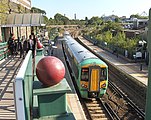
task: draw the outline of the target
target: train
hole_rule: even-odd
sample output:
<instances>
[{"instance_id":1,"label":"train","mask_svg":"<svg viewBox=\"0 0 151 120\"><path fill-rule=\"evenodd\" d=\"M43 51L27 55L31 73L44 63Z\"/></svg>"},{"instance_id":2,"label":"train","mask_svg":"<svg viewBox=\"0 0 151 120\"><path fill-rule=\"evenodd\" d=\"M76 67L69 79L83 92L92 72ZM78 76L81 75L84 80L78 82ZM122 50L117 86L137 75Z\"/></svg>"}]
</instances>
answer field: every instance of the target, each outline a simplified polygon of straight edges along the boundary
<instances>
[{"instance_id":1,"label":"train","mask_svg":"<svg viewBox=\"0 0 151 120\"><path fill-rule=\"evenodd\" d=\"M63 42L63 46L69 65L72 69L72 72L76 83L79 90L80 94L82 98L101 98L106 92L108 85L108 67L106 63L100 59L95 55L80 44L73 38L71 36L69 32L67 31L65 31L63 35L64 40Z\"/></svg>"}]
</instances>

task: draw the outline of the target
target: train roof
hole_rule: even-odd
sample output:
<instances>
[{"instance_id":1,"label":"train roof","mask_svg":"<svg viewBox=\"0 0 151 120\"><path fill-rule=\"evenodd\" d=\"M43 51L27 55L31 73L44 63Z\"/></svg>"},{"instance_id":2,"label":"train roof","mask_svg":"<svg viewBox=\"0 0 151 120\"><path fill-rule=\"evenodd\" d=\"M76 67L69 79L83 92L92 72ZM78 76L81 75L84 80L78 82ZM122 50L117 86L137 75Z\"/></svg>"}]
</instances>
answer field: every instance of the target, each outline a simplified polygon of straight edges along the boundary
<instances>
[{"instance_id":1,"label":"train roof","mask_svg":"<svg viewBox=\"0 0 151 120\"><path fill-rule=\"evenodd\" d=\"M72 52L72 55L73 53L75 57L78 63L79 63L87 59L99 59L99 58L89 51L84 47L81 45L74 39L70 36L65 36L66 44L68 44L68 46Z\"/></svg>"}]
</instances>

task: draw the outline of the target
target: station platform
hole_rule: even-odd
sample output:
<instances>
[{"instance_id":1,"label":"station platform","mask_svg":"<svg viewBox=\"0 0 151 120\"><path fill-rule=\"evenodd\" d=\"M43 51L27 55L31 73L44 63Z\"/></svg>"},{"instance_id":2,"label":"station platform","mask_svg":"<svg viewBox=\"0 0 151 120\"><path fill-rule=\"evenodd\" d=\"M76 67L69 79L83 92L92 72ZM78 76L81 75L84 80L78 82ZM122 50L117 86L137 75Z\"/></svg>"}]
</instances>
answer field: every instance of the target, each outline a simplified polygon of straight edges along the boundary
<instances>
[{"instance_id":1,"label":"station platform","mask_svg":"<svg viewBox=\"0 0 151 120\"><path fill-rule=\"evenodd\" d=\"M62 39L58 39L58 41L56 43L57 49L54 49L53 51L53 55L51 56L54 56L58 58L64 63L66 70L65 77L71 89L71 93L70 91L67 95L67 100L69 104L69 106L74 115L75 119L78 120L87 120L83 110L80 102L75 90L72 80L69 74L68 68L67 68L63 53L62 49L61 40Z\"/></svg>"},{"instance_id":2,"label":"station platform","mask_svg":"<svg viewBox=\"0 0 151 120\"><path fill-rule=\"evenodd\" d=\"M14 100L13 83L20 68L24 59L19 57L19 55L17 56L10 56L7 58L1 61L0 62L0 120L16 120L16 116ZM66 67L64 57L62 51L61 44L57 44L57 46L58 48L54 50L53 55L57 57L63 61L66 68L66 74L65 77L68 83L71 88L72 91L71 92L67 94L67 98L70 109L72 112L76 120L86 120L86 118L79 100L75 90L74 87L74 86L70 77L69 74L67 67Z\"/></svg>"},{"instance_id":3,"label":"station platform","mask_svg":"<svg viewBox=\"0 0 151 120\"><path fill-rule=\"evenodd\" d=\"M19 55L17 56L10 56L7 58L0 61L0 120L16 120L16 116L15 109L14 101L13 86L13 82L15 78L22 63L23 59L19 57Z\"/></svg>"},{"instance_id":4,"label":"station platform","mask_svg":"<svg viewBox=\"0 0 151 120\"><path fill-rule=\"evenodd\" d=\"M147 86L148 82L148 66L144 63L136 62L128 60L125 56L125 59L124 56L117 55L119 56L116 55L118 54L112 54L111 52L104 50L99 47L94 45L89 41L83 38L84 37L79 37L79 40L89 47L89 48L93 50L103 58L109 62L111 64L115 66L121 71L129 75L134 78L139 82L143 84L145 86ZM142 66L142 70L141 68Z\"/></svg>"}]
</instances>

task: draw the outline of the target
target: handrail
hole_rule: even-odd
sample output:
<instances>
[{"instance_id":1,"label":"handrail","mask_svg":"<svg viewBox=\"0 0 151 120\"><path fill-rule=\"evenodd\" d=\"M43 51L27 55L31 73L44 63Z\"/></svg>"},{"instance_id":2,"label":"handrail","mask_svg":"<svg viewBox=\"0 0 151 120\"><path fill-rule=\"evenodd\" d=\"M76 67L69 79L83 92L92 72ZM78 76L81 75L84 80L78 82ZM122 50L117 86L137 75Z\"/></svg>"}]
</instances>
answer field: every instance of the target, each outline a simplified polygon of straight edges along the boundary
<instances>
[{"instance_id":1,"label":"handrail","mask_svg":"<svg viewBox=\"0 0 151 120\"><path fill-rule=\"evenodd\" d=\"M9 52L7 42L3 42L5 43L0 43L0 60L3 60L6 56L7 58L7 56Z\"/></svg>"},{"instance_id":2,"label":"handrail","mask_svg":"<svg viewBox=\"0 0 151 120\"><path fill-rule=\"evenodd\" d=\"M14 91L15 95L14 93L15 100L16 116L17 120L29 120L29 116L30 117L27 113L27 110L30 106L30 100L29 97L31 97L26 95L29 94L27 95L31 94L27 92L31 92L29 87L28 84L29 86L28 82L32 82L32 80L27 80L29 79L25 78L29 76L29 74L32 75L32 51L29 51L17 75L15 80L14 81ZM27 99L28 97L29 101L27 101L26 97Z\"/></svg>"}]
</instances>

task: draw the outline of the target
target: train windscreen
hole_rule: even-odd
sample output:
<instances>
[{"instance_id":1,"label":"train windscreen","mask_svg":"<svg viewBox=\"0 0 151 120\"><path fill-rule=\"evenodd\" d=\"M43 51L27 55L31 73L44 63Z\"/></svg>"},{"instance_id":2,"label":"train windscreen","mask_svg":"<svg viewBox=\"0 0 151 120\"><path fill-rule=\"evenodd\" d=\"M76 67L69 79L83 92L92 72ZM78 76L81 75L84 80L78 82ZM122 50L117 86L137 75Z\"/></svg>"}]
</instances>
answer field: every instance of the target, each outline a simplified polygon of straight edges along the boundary
<instances>
[{"instance_id":1,"label":"train windscreen","mask_svg":"<svg viewBox=\"0 0 151 120\"><path fill-rule=\"evenodd\" d=\"M87 68L82 68L81 79L81 81L88 81L89 77L89 69Z\"/></svg>"},{"instance_id":2,"label":"train windscreen","mask_svg":"<svg viewBox=\"0 0 151 120\"><path fill-rule=\"evenodd\" d=\"M106 80L107 78L107 69L105 68L101 68L100 75L100 81Z\"/></svg>"}]
</instances>

